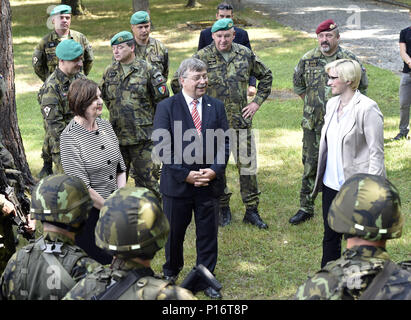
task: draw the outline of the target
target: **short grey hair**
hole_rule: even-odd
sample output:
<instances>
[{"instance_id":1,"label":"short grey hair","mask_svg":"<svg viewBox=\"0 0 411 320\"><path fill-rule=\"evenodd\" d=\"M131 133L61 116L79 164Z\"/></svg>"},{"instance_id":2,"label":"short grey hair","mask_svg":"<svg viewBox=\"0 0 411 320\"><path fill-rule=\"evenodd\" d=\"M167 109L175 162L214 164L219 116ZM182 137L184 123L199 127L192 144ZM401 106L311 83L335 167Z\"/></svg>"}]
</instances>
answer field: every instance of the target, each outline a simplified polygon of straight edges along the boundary
<instances>
[{"instance_id":1,"label":"short grey hair","mask_svg":"<svg viewBox=\"0 0 411 320\"><path fill-rule=\"evenodd\" d=\"M187 74L189 71L200 72L206 70L207 70L207 65L202 60L195 58L189 58L182 61L177 71L179 79L180 78L186 78Z\"/></svg>"}]
</instances>

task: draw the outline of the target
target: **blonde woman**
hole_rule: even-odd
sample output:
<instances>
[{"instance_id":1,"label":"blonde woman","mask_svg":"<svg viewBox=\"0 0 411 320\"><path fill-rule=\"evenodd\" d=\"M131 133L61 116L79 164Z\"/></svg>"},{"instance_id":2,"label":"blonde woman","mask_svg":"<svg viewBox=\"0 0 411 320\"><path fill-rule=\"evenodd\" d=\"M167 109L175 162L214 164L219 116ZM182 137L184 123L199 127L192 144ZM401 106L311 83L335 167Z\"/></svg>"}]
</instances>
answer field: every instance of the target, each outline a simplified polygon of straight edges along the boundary
<instances>
[{"instance_id":1,"label":"blonde woman","mask_svg":"<svg viewBox=\"0 0 411 320\"><path fill-rule=\"evenodd\" d=\"M328 262L338 259L341 255L341 235L329 228L327 220L328 211L332 201L345 181L356 173L365 173L386 176L384 163L383 116L376 102L362 94L357 90L361 77L361 67L357 61L346 59L340 59L326 65L325 69L328 74L328 85L331 89L334 97L329 100L326 106L326 112L320 140L317 174L313 193L314 197L318 192L322 191L322 201L324 225L323 252L321 267L325 266Z\"/></svg>"}]
</instances>

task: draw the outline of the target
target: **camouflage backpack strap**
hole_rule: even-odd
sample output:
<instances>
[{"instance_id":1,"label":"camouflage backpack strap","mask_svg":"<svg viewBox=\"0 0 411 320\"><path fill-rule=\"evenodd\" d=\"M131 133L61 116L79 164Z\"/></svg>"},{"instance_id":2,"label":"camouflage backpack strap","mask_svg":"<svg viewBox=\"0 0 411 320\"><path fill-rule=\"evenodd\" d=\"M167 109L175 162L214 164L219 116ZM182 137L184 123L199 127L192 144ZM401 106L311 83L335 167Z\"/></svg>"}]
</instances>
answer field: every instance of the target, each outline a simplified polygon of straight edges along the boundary
<instances>
[{"instance_id":1,"label":"camouflage backpack strap","mask_svg":"<svg viewBox=\"0 0 411 320\"><path fill-rule=\"evenodd\" d=\"M382 271L381 271L375 276L373 280L368 287L363 293L360 297L359 300L373 300L387 282L391 274L400 269L401 269L397 264L389 260L384 263L384 265Z\"/></svg>"},{"instance_id":2,"label":"camouflage backpack strap","mask_svg":"<svg viewBox=\"0 0 411 320\"><path fill-rule=\"evenodd\" d=\"M63 264L64 269L71 273L78 261L84 257L88 257L86 253L79 247L74 245L70 246L68 245L64 245L64 249L66 249L66 251L61 255L59 255L63 257L63 259L61 262L62 266Z\"/></svg>"},{"instance_id":3,"label":"camouflage backpack strap","mask_svg":"<svg viewBox=\"0 0 411 320\"><path fill-rule=\"evenodd\" d=\"M28 267L30 259L30 255L36 243L33 242L19 250L17 253L16 261L19 262L21 261L20 265L21 265L20 273L18 276L20 279L20 291L20 295L26 299L27 299L28 295Z\"/></svg>"},{"instance_id":4,"label":"camouflage backpack strap","mask_svg":"<svg viewBox=\"0 0 411 320\"><path fill-rule=\"evenodd\" d=\"M151 269L147 268L140 270L133 270L128 273L126 277L122 278L121 280L108 287L105 291L96 296L95 296L93 300L117 300L135 283L141 278L152 274Z\"/></svg>"},{"instance_id":5,"label":"camouflage backpack strap","mask_svg":"<svg viewBox=\"0 0 411 320\"><path fill-rule=\"evenodd\" d=\"M46 245L46 250L43 251L41 255L43 257L50 267L55 267L57 266L60 270L60 275L62 284L68 289L70 290L75 284L75 282L71 276L64 267L60 261L56 257L53 253L62 253L61 248L62 244L58 243L50 244L43 243ZM44 240L42 237L42 241L44 242ZM52 247L54 245L57 247ZM77 261L76 259L75 262Z\"/></svg>"}]
</instances>

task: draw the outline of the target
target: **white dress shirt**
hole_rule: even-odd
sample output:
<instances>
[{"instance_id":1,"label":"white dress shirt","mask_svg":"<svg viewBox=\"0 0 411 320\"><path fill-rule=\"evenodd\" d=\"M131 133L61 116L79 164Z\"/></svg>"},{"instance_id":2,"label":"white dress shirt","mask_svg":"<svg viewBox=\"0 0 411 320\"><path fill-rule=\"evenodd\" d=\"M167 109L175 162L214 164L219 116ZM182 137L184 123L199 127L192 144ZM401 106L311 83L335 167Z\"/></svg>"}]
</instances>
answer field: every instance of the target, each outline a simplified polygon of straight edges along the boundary
<instances>
[{"instance_id":1,"label":"white dress shirt","mask_svg":"<svg viewBox=\"0 0 411 320\"><path fill-rule=\"evenodd\" d=\"M194 99L186 94L183 88L182 93L184 97L186 102L189 109L190 115L191 113L192 115L193 105L192 103ZM199 114L200 118L201 121L202 119L202 97L199 98L195 100L197 100L199 101L197 105L197 110Z\"/></svg>"},{"instance_id":2,"label":"white dress shirt","mask_svg":"<svg viewBox=\"0 0 411 320\"><path fill-rule=\"evenodd\" d=\"M337 107L331 119L330 124L326 133L327 151L327 156L326 167L323 180L324 185L334 190L339 191L341 187L345 181L344 173L342 161L342 150L338 148L340 146L338 142L341 134L341 130L344 126L348 119L349 110L353 107L353 99L351 99L349 103L342 109L342 113L338 119L338 115L337 117L338 109Z\"/></svg>"}]
</instances>

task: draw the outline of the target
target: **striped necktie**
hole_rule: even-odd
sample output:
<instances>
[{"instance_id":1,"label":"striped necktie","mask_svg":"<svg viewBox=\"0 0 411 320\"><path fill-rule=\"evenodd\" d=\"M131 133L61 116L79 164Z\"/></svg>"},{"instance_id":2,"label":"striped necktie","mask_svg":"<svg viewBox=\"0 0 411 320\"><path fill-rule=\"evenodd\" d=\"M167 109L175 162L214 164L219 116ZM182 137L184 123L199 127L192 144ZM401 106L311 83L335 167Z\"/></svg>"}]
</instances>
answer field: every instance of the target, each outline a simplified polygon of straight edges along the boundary
<instances>
[{"instance_id":1,"label":"striped necktie","mask_svg":"<svg viewBox=\"0 0 411 320\"><path fill-rule=\"evenodd\" d=\"M201 121L200 116L198 111L197 106L199 102L197 99L194 99L192 102L193 108L191 113L193 120L194 124L199 135L200 137L201 135Z\"/></svg>"}]
</instances>

